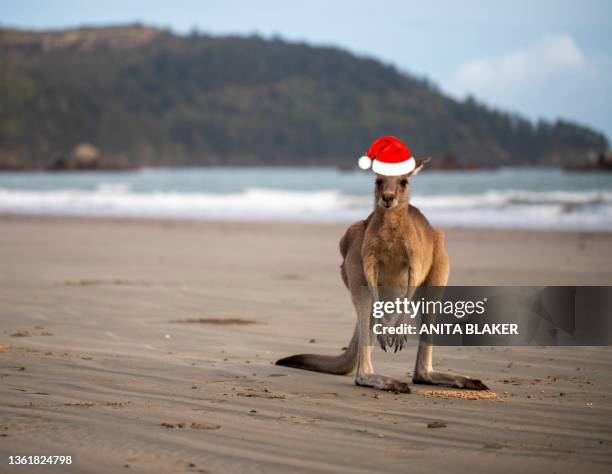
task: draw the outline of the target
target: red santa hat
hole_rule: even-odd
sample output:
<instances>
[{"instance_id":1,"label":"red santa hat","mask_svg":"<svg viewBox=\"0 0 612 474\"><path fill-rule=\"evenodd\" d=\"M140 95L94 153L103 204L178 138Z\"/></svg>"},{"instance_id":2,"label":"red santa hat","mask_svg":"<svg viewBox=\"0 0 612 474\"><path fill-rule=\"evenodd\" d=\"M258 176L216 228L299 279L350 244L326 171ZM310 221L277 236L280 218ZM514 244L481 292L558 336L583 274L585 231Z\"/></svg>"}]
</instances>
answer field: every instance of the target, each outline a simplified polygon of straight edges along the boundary
<instances>
[{"instance_id":1,"label":"red santa hat","mask_svg":"<svg viewBox=\"0 0 612 474\"><path fill-rule=\"evenodd\" d=\"M373 171L379 174L390 176L398 176L412 172L416 166L416 162L410 151L404 143L395 137L391 136L385 136L379 138L372 143L367 154L359 158L358 163L360 168L366 170L372 167Z\"/></svg>"}]
</instances>

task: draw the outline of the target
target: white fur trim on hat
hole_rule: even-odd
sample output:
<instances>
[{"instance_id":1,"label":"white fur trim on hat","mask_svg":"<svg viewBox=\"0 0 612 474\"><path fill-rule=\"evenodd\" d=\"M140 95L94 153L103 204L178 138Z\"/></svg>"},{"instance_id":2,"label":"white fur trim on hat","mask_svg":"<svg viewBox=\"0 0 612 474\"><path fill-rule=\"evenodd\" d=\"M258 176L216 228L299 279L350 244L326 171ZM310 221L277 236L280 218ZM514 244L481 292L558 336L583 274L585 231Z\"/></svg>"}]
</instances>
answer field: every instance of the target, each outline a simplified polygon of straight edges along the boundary
<instances>
[{"instance_id":1,"label":"white fur trim on hat","mask_svg":"<svg viewBox=\"0 0 612 474\"><path fill-rule=\"evenodd\" d=\"M372 159L367 156L364 155L359 158L358 163L359 168L365 170L369 169L372 165Z\"/></svg>"},{"instance_id":2,"label":"white fur trim on hat","mask_svg":"<svg viewBox=\"0 0 612 474\"><path fill-rule=\"evenodd\" d=\"M377 160L373 160L372 167L373 171L379 174L389 176L398 176L412 172L416 166L416 160L412 157L407 160L401 162L395 163L390 163L382 162Z\"/></svg>"}]
</instances>

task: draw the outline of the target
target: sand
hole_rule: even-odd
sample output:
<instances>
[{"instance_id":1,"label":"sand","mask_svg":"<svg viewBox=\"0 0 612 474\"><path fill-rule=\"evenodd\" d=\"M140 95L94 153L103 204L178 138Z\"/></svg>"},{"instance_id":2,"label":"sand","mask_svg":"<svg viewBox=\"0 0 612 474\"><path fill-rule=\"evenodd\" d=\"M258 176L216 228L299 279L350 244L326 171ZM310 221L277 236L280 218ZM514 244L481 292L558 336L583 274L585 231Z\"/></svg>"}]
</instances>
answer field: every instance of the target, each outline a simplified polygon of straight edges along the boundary
<instances>
[{"instance_id":1,"label":"sand","mask_svg":"<svg viewBox=\"0 0 612 474\"><path fill-rule=\"evenodd\" d=\"M338 353L351 336L355 316L339 276L337 244L345 226L126 220L4 216L0 218L0 454L70 454L76 460L67 472L469 472L609 472L612 454L612 351L608 348L436 348L436 366L481 378L493 390L487 396L429 386L413 386L413 394L392 394L354 386L353 377L318 374L271 365L276 358L300 352ZM488 230L447 230L452 267L450 284L612 284L612 235L603 233ZM376 350L375 365L379 372L408 380L414 364L414 346L395 355ZM2 472L28 472L27 468L1 467Z\"/></svg>"}]
</instances>

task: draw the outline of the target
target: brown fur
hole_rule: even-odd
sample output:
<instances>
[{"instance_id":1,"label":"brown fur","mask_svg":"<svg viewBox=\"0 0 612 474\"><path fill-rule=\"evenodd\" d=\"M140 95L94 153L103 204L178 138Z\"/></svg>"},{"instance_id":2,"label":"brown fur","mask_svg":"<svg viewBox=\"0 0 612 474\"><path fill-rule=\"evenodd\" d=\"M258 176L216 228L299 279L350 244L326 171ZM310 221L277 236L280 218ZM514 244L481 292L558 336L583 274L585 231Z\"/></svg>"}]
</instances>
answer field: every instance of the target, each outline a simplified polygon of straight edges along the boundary
<instances>
[{"instance_id":1,"label":"brown fur","mask_svg":"<svg viewBox=\"0 0 612 474\"><path fill-rule=\"evenodd\" d=\"M407 297L411 297L416 287L438 287L446 285L449 272L449 260L445 248L443 232L433 228L422 213L416 207L409 205L410 191L410 178L414 177L428 160L419 160L416 169L408 175L393 177L376 175L374 211L366 219L352 224L340 241L340 252L342 256L341 276L350 293L357 312L357 325L347 351L339 356L325 356L310 354L302 354L278 360L275 364L310 370L338 374L350 373L357 365L355 384L386 390L410 392L407 384L374 372L371 360L372 334L370 328L371 305L380 298L379 292L382 287L403 288ZM414 383L446 384L461 388L486 389L485 385L479 380L463 376L434 371L432 367L432 345L425 335L420 341L413 379ZM382 348L387 343L394 344L396 349L403 347L403 338L386 341L379 338Z\"/></svg>"}]
</instances>

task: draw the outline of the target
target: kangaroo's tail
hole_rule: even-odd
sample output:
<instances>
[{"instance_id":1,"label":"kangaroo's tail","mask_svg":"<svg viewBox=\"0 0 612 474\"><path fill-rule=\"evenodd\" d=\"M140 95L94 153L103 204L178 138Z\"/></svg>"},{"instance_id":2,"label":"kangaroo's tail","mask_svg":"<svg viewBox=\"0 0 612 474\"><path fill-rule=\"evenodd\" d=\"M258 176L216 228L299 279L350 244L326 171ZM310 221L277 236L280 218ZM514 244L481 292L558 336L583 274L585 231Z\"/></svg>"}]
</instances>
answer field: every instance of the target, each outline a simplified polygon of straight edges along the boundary
<instances>
[{"instance_id":1,"label":"kangaroo's tail","mask_svg":"<svg viewBox=\"0 0 612 474\"><path fill-rule=\"evenodd\" d=\"M333 356L310 354L299 354L280 359L276 361L276 365L296 368L306 370L326 373L340 375L348 374L354 369L357 361L358 331L356 327L352 338L346 351L342 354L337 356Z\"/></svg>"}]
</instances>

